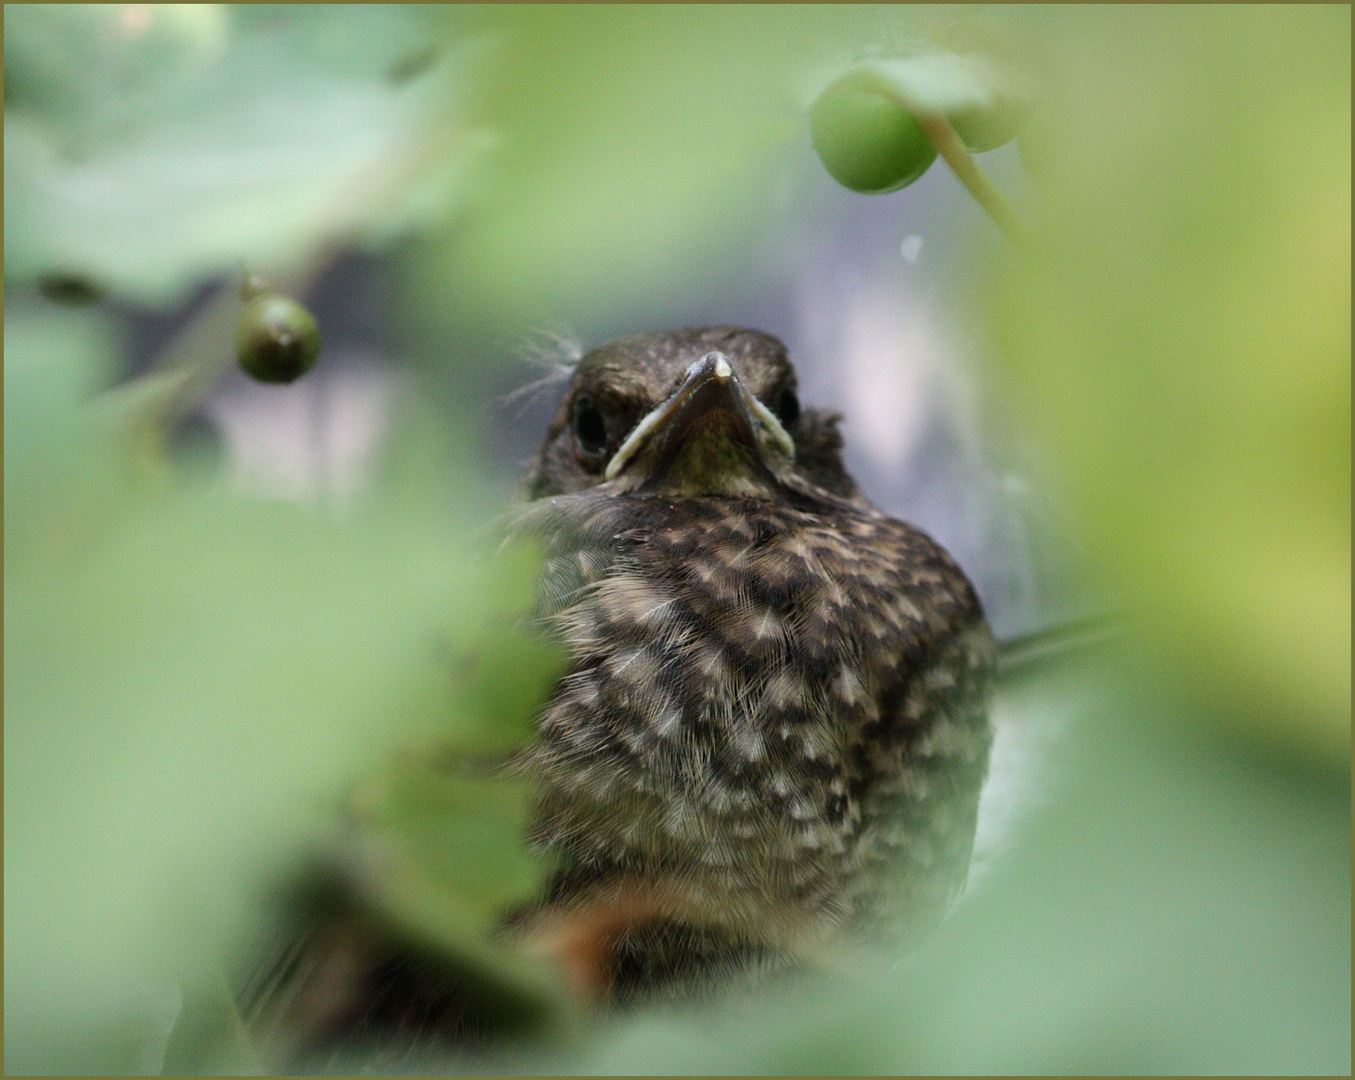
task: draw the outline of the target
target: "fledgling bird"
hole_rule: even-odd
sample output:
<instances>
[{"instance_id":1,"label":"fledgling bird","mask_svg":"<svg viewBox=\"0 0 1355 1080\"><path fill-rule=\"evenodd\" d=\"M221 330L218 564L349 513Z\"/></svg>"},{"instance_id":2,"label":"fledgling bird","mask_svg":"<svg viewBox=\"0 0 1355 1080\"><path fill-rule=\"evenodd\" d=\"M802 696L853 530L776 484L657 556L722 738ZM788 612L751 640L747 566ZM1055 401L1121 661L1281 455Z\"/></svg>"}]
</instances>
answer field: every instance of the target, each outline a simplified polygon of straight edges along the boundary
<instances>
[{"instance_id":1,"label":"fledgling bird","mask_svg":"<svg viewBox=\"0 0 1355 1080\"><path fill-rule=\"evenodd\" d=\"M891 923L918 930L937 921L966 878L991 736L986 706L996 651L974 590L955 562L925 534L880 512L863 497L843 468L836 415L799 407L795 373L782 343L767 334L732 326L623 337L583 356L526 479L522 523L546 543L540 616L569 649L572 665L538 721L538 737L515 764L534 784L532 840L567 860L546 901L514 921L591 996L624 997L740 964L776 964L841 937Z\"/></svg>"},{"instance_id":2,"label":"fledgling bird","mask_svg":"<svg viewBox=\"0 0 1355 1080\"><path fill-rule=\"evenodd\" d=\"M551 961L584 1000L606 1004L689 994L736 973L758 973L889 926L920 933L938 920L966 877L991 739L987 704L996 651L974 590L955 562L930 537L872 507L844 470L836 415L799 407L795 372L780 341L753 329L710 327L624 337L584 355L525 479L511 529L538 537L545 550L536 618L569 652L568 667L536 722L536 736L507 766L532 787L531 840L560 866L542 898L505 918L505 937ZM325 887L289 948L245 998L285 1062L310 1064L373 1044L453 1047L488 1036L463 965L418 948L378 916L352 877Z\"/></svg>"}]
</instances>

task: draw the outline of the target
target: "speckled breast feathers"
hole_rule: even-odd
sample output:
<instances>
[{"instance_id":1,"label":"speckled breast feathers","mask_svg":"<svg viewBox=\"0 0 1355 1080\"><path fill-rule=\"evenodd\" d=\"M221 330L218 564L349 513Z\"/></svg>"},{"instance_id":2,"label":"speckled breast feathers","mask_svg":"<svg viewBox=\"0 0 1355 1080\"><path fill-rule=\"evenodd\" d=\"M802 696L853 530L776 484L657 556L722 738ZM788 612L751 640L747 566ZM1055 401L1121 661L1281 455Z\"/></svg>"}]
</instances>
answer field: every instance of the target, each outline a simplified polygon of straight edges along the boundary
<instances>
[{"instance_id":1,"label":"speckled breast feathers","mask_svg":"<svg viewBox=\"0 0 1355 1080\"><path fill-rule=\"evenodd\" d=\"M585 361L528 483L534 495L519 523L546 543L539 617L568 648L572 665L538 721L539 737L518 764L535 782L533 838L566 856L579 890L626 878L663 882L670 916L776 945L894 917L933 922L964 881L990 739L986 703L994 649L974 592L955 562L925 534L879 512L858 495L837 458L835 418L787 405L784 387L794 379L779 343L756 332L716 328L637 338L611 347L605 365L625 371L633 398L598 454L599 433L576 418L604 396ZM617 446L654 442L633 451L639 476L601 475ZM623 444L648 415L657 434ZM739 438L750 450L741 458L714 444ZM724 361L695 362L722 338ZM744 470L743 478L705 477L699 469ZM686 444L705 440L705 457L689 455Z\"/></svg>"}]
</instances>

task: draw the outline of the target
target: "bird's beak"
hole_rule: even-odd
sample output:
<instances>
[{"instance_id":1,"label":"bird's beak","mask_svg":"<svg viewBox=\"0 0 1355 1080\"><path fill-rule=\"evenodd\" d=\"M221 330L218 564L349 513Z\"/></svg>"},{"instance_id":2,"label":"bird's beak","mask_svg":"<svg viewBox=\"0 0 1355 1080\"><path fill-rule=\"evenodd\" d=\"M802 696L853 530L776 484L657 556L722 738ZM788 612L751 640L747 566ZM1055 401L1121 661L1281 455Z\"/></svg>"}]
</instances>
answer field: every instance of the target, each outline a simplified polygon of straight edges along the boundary
<instances>
[{"instance_id":1,"label":"bird's beak","mask_svg":"<svg viewBox=\"0 0 1355 1080\"><path fill-rule=\"evenodd\" d=\"M776 416L742 386L727 357L719 352L710 352L690 366L679 388L665 401L644 417L622 444L606 467L605 480L613 479L644 451L652 451L655 456L653 473L662 470L680 451L691 433L716 414L720 414L725 438L745 445L759 455L764 454L764 443L769 442L790 458L794 457L794 443Z\"/></svg>"}]
</instances>

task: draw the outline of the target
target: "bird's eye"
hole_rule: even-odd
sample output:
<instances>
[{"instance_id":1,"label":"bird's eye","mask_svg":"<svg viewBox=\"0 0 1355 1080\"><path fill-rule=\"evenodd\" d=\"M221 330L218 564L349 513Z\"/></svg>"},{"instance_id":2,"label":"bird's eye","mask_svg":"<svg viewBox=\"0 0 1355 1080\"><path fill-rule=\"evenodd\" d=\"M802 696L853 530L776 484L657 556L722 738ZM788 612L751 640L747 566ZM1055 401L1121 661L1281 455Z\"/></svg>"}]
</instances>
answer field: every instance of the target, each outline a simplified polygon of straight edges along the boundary
<instances>
[{"instance_id":1,"label":"bird's eye","mask_svg":"<svg viewBox=\"0 0 1355 1080\"><path fill-rule=\"evenodd\" d=\"M772 410L785 428L789 429L795 424L800 415L800 405L797 395L791 387L787 386L782 389L776 398Z\"/></svg>"},{"instance_id":2,"label":"bird's eye","mask_svg":"<svg viewBox=\"0 0 1355 1080\"><path fill-rule=\"evenodd\" d=\"M590 457L598 457L605 451L607 443L607 432L602 413L591 398L581 396L575 404L573 415L573 427L578 448L583 455Z\"/></svg>"}]
</instances>

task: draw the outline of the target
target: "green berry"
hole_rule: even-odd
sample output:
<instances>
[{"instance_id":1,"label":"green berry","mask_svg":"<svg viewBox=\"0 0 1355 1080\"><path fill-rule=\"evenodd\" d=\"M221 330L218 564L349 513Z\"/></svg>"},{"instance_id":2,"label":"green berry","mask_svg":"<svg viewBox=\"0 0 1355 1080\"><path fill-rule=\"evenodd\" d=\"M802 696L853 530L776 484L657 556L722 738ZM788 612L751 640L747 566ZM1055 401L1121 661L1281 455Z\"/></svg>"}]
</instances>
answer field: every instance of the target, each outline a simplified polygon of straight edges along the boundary
<instances>
[{"instance_id":1,"label":"green berry","mask_svg":"<svg viewBox=\"0 0 1355 1080\"><path fill-rule=\"evenodd\" d=\"M237 352L242 368L258 381L269 383L290 383L310 369L318 356L320 343L316 323L306 308L292 298L276 292L258 277L249 276L241 292L245 301L239 320L237 335Z\"/></svg>"},{"instance_id":2,"label":"green berry","mask_svg":"<svg viewBox=\"0 0 1355 1080\"><path fill-rule=\"evenodd\" d=\"M935 159L937 152L912 116L869 73L854 71L842 76L819 95L809 112L812 144L831 176L850 190L867 193L886 193L903 187L920 177Z\"/></svg>"}]
</instances>

